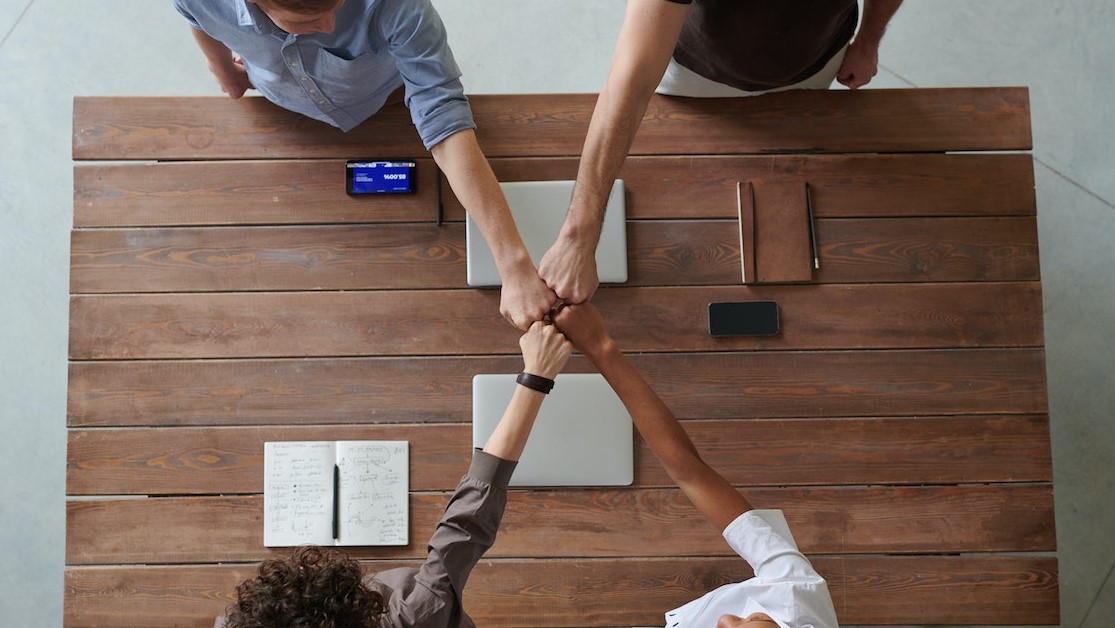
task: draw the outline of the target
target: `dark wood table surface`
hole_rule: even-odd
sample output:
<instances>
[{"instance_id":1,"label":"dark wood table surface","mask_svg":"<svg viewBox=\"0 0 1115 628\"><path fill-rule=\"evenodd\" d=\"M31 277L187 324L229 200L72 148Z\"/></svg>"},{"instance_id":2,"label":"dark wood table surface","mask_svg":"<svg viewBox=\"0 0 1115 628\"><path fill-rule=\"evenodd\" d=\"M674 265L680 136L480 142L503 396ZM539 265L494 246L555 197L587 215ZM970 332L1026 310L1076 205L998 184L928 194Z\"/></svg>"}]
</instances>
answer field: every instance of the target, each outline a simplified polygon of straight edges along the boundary
<instances>
[{"instance_id":1,"label":"dark wood table surface","mask_svg":"<svg viewBox=\"0 0 1115 628\"><path fill-rule=\"evenodd\" d=\"M654 99L621 176L626 182L630 280L600 289L595 299L622 347L677 414L707 460L760 508L783 508L800 546L827 579L842 624L1057 624L1059 611L1042 310L1028 95L1024 87L784 93L751 99ZM257 99L97 97L74 100L74 216L71 251L65 621L67 626L206 626L232 599L234 586L263 559L287 552L262 545L262 455L266 440L404 439L411 442L410 546L350 549L372 569L420 562L430 532L470 457L472 374L519 371L518 333L498 315L498 292L466 287L463 210L445 185L445 225L436 226L436 171L400 105L345 134ZM513 490L498 541L470 579L465 608L483 627L661 626L663 612L750 572L674 486L646 446L637 439L632 487ZM573 179L595 95L473 95L479 140L500 180ZM808 182L813 192L821 267L809 284L741 285L736 182ZM410 197L350 198L343 191L344 159L369 156L418 157L419 191ZM778 337L713 338L706 332L708 302L775 299L783 311ZM567 371L592 371L584 357L574 356Z\"/></svg>"}]
</instances>

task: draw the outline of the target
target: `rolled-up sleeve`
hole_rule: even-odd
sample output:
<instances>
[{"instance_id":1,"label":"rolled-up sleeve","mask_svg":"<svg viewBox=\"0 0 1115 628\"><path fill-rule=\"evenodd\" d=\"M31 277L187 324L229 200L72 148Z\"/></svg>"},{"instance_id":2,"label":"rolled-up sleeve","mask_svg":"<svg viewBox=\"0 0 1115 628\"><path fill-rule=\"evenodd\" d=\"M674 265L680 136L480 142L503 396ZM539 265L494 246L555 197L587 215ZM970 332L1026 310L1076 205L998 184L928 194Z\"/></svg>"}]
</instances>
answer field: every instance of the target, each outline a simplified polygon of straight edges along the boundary
<instances>
[{"instance_id":1,"label":"rolled-up sleeve","mask_svg":"<svg viewBox=\"0 0 1115 628\"><path fill-rule=\"evenodd\" d=\"M189 10L185 6L181 0L172 0L173 8L187 20L192 28L201 30L201 26L197 20Z\"/></svg>"},{"instance_id":2,"label":"rolled-up sleeve","mask_svg":"<svg viewBox=\"0 0 1115 628\"><path fill-rule=\"evenodd\" d=\"M468 473L460 481L446 508L445 512L429 542L427 559L417 573L415 594L423 596L431 593L445 603L440 610L453 615L460 613L462 594L472 569L494 542L506 504L508 483L516 465L514 461L507 461L477 449Z\"/></svg>"},{"instance_id":3,"label":"rolled-up sleeve","mask_svg":"<svg viewBox=\"0 0 1115 628\"><path fill-rule=\"evenodd\" d=\"M821 580L808 560L798 549L781 510L752 510L742 514L726 528L723 534L731 547L752 566L755 576L759 578L779 580Z\"/></svg>"},{"instance_id":4,"label":"rolled-up sleeve","mask_svg":"<svg viewBox=\"0 0 1115 628\"><path fill-rule=\"evenodd\" d=\"M462 130L475 128L475 122L460 78L461 72L449 48L444 24L429 0L385 0L379 5L377 24L405 84L405 102L411 113L412 120L426 148L431 148L449 136Z\"/></svg>"}]
</instances>

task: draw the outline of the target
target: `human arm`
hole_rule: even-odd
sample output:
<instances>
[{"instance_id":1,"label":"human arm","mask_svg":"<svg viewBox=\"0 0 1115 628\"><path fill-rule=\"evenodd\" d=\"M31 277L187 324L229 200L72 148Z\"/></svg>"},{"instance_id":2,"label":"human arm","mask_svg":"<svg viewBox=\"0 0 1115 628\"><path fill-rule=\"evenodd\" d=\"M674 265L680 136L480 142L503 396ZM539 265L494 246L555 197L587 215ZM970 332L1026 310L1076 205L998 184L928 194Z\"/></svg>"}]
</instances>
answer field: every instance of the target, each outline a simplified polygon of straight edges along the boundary
<instances>
[{"instance_id":1,"label":"human arm","mask_svg":"<svg viewBox=\"0 0 1115 628\"><path fill-rule=\"evenodd\" d=\"M605 328L602 317L593 305L587 303L563 307L555 316L555 324L596 367L613 388L631 416L641 436L672 478L712 525L722 530L742 513L751 510L751 506L723 477L704 462L675 416L624 356Z\"/></svg>"},{"instance_id":2,"label":"human arm","mask_svg":"<svg viewBox=\"0 0 1115 628\"><path fill-rule=\"evenodd\" d=\"M500 421L483 448L487 452L507 460L518 460L522 453L545 394L517 384L512 399ZM536 321L519 340L524 362L523 372L553 380L564 366L572 351L573 346L555 326Z\"/></svg>"},{"instance_id":3,"label":"human arm","mask_svg":"<svg viewBox=\"0 0 1115 628\"><path fill-rule=\"evenodd\" d=\"M492 171L476 140L473 129L466 129L451 135L431 148L431 154L457 196L476 224L492 252L502 283L500 307L501 314L516 327L526 330L533 322L542 320L557 298L539 276L517 230L506 200Z\"/></svg>"},{"instance_id":4,"label":"human arm","mask_svg":"<svg viewBox=\"0 0 1115 628\"><path fill-rule=\"evenodd\" d=\"M223 92L233 99L238 99L249 89L253 87L242 62L221 42L211 37L202 30L198 28L191 27L191 31L202 52L206 59L209 70L216 78Z\"/></svg>"},{"instance_id":5,"label":"human arm","mask_svg":"<svg viewBox=\"0 0 1115 628\"><path fill-rule=\"evenodd\" d=\"M558 237L539 263L539 273L549 287L561 298L573 303L585 302L592 297L599 283L595 262L595 255L608 196L633 141L650 99L666 68L690 6L662 0L629 0L606 82L598 97L582 151L575 187L566 218Z\"/></svg>"},{"instance_id":6,"label":"human arm","mask_svg":"<svg viewBox=\"0 0 1115 628\"><path fill-rule=\"evenodd\" d=\"M503 285L500 308L504 317L519 329L526 330L532 322L542 319L557 299L541 279L519 234L499 184L476 140L473 116L460 79L461 73L449 48L444 24L428 0L386 0L377 5L375 25L387 46L405 86L405 102L425 147L429 150L460 202L476 224L492 252Z\"/></svg>"},{"instance_id":7,"label":"human arm","mask_svg":"<svg viewBox=\"0 0 1115 628\"><path fill-rule=\"evenodd\" d=\"M841 66L837 74L838 81L853 90L867 84L876 75L878 67L878 49L887 25L901 4L903 0L864 0L864 11L859 30L854 39L848 46Z\"/></svg>"},{"instance_id":8,"label":"human arm","mask_svg":"<svg viewBox=\"0 0 1115 628\"><path fill-rule=\"evenodd\" d=\"M425 587L416 593L422 599L430 593L447 602L456 600L456 604L447 604L444 610L459 606L462 592L472 569L483 554L494 542L506 501L506 487L524 447L546 394L517 385L511 401L496 428L482 449L476 451L468 474L463 477L429 543L429 555L417 578ZM536 321L520 339L525 372L551 379L555 378L567 361L573 346L554 326ZM414 608L424 608L430 605L414 600L408 603Z\"/></svg>"}]
</instances>

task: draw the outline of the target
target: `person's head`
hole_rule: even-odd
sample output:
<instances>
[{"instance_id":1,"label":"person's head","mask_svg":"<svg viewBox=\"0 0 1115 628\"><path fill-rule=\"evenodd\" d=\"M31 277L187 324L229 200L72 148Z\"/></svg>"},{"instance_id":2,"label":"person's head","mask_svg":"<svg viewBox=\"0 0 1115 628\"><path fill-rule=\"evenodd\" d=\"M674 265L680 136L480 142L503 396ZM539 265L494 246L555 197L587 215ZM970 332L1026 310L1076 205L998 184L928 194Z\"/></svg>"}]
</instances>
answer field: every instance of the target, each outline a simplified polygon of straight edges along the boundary
<instances>
[{"instance_id":1,"label":"person's head","mask_svg":"<svg viewBox=\"0 0 1115 628\"><path fill-rule=\"evenodd\" d=\"M753 613L745 617L740 617L735 615L727 614L720 616L716 624L716 628L781 628L776 622L764 613Z\"/></svg>"},{"instance_id":2,"label":"person's head","mask_svg":"<svg viewBox=\"0 0 1115 628\"><path fill-rule=\"evenodd\" d=\"M271 20L277 26L288 33L297 35L317 33L317 32L328 33L334 31L336 24L336 15L345 0L247 0L256 4Z\"/></svg>"},{"instance_id":3,"label":"person's head","mask_svg":"<svg viewBox=\"0 0 1115 628\"><path fill-rule=\"evenodd\" d=\"M227 628L283 627L288 628L363 628L375 624L376 619L384 610L385 602L379 593L368 588L363 582L363 573L359 564L340 551L308 545L297 548L289 558L267 560L260 565L258 575L241 583L237 589L237 600L227 610Z\"/></svg>"}]
</instances>

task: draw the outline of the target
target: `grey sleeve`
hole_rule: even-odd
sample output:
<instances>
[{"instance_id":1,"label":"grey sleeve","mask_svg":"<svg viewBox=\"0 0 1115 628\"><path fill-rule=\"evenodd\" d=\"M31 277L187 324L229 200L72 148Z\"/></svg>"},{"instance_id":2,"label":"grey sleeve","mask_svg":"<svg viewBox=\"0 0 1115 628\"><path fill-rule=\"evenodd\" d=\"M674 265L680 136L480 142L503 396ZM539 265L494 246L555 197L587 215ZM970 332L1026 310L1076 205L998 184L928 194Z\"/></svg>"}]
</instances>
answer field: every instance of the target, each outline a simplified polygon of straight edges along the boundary
<instances>
[{"instance_id":1,"label":"grey sleeve","mask_svg":"<svg viewBox=\"0 0 1115 628\"><path fill-rule=\"evenodd\" d=\"M415 595L427 595L431 593L447 604L449 614L459 614L463 591L472 570L482 556L494 542L503 514L507 497L506 487L516 466L516 462L504 460L477 449L468 473L462 478L450 500L443 516L429 542L427 558L416 577ZM419 606L427 606L421 601L415 600Z\"/></svg>"}]
</instances>

